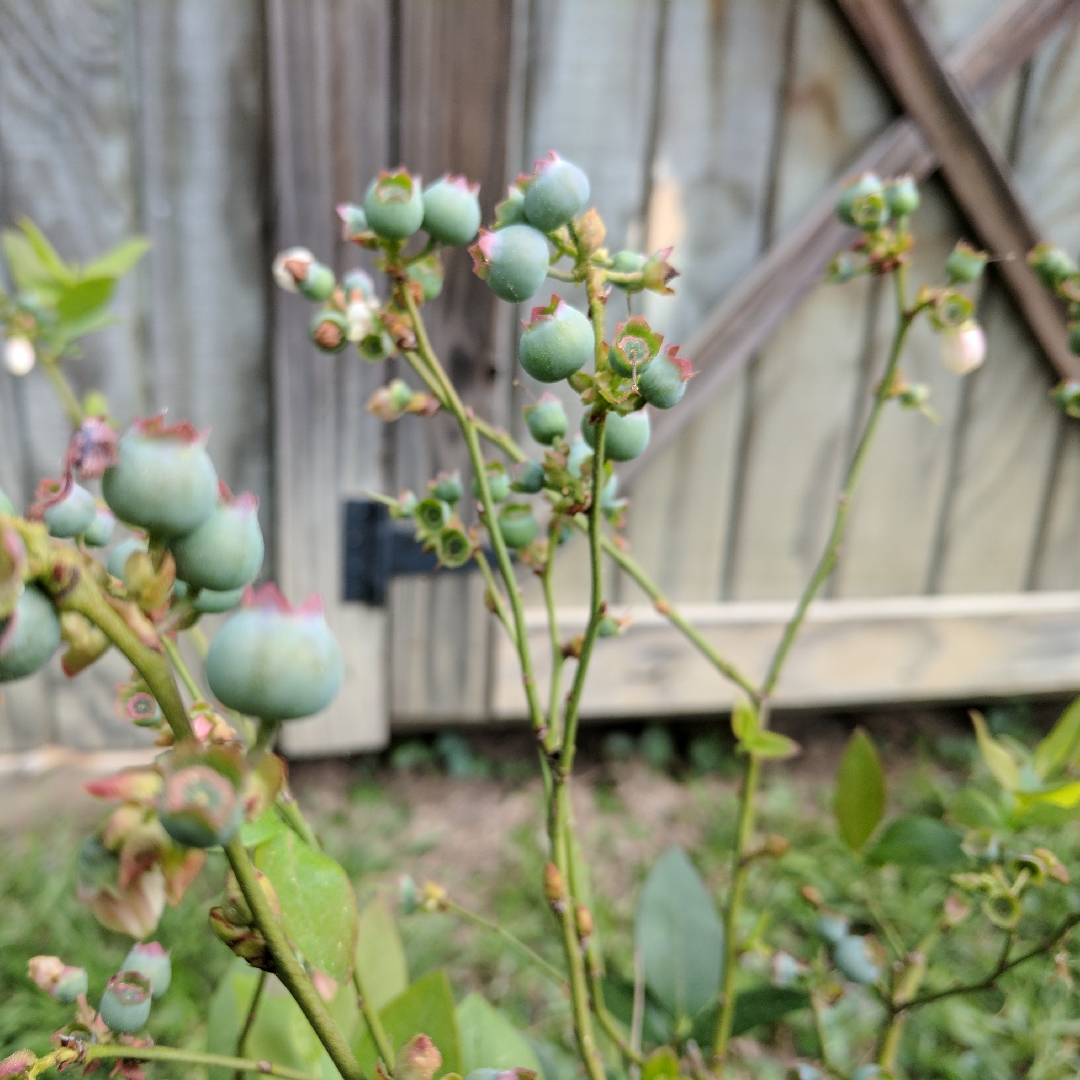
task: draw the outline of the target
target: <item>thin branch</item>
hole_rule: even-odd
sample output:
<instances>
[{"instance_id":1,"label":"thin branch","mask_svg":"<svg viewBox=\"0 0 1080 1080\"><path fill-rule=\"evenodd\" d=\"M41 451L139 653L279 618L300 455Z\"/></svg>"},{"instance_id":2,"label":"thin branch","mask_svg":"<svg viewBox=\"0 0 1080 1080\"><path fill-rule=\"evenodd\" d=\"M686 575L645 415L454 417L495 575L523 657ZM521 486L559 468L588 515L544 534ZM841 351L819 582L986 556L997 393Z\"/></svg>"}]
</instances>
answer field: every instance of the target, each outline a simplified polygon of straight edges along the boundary
<instances>
[{"instance_id":1,"label":"thin branch","mask_svg":"<svg viewBox=\"0 0 1080 1080\"><path fill-rule=\"evenodd\" d=\"M353 982L358 998L358 1005L376 1046L377 1052L391 1075L395 1068L395 1054L393 1046L382 1024L381 1018L365 990L358 966L354 965L353 974Z\"/></svg>"},{"instance_id":2,"label":"thin branch","mask_svg":"<svg viewBox=\"0 0 1080 1080\"><path fill-rule=\"evenodd\" d=\"M261 971L256 984L255 990L236 1044L236 1058L243 1059L247 1040L256 1018L258 1009L265 987L268 975L267 971ZM234 1071L234 1080L241 1080L244 1069L238 1068Z\"/></svg>"},{"instance_id":3,"label":"thin branch","mask_svg":"<svg viewBox=\"0 0 1080 1080\"><path fill-rule=\"evenodd\" d=\"M228 1069L243 1073L257 1073L278 1077L284 1080L321 1080L318 1076L263 1060L254 1060L164 1046L139 1047L117 1044L90 1045L81 1050L65 1047L37 1060L29 1069L30 1074L35 1076L54 1066L88 1063L106 1060L159 1061Z\"/></svg>"}]
</instances>

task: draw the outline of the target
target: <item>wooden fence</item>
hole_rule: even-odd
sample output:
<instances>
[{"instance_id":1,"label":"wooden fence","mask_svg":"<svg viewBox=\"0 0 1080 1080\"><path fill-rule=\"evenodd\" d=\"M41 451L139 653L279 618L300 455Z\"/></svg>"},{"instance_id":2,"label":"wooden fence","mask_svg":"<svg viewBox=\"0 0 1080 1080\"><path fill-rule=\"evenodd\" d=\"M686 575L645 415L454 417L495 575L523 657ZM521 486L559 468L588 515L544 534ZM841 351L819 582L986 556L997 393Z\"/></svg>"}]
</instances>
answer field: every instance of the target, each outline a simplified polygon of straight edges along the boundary
<instances>
[{"instance_id":1,"label":"wooden fence","mask_svg":"<svg viewBox=\"0 0 1080 1080\"><path fill-rule=\"evenodd\" d=\"M291 753L335 752L382 744L390 727L516 718L522 709L511 657L484 608L477 575L394 578L385 608L342 601L342 503L370 488L397 492L466 459L447 418L383 425L363 410L369 394L397 369L317 355L306 340L307 305L269 288L267 266L275 248L300 242L342 270L363 261L339 239L333 204L358 197L378 168L401 162L429 177L450 169L480 180L487 214L511 177L552 146L588 170L612 246L676 246L677 298L648 298L647 311L670 340L687 342L702 371L641 462L626 470L634 499L627 533L637 556L707 632L754 670L822 547L842 468L884 360L891 306L872 281L820 287L822 260L846 239L828 212L838 182L865 161L929 173L941 157L946 172L925 184L913 277L934 276L958 237L989 243L987 213L1014 196L1043 236L1080 247L1080 31L1076 4L1062 0L926 0L917 15L946 66L927 104L906 92L905 73L873 50L873 4L806 0L242 0L0 0L0 220L33 216L67 256L84 257L137 230L152 237L153 251L120 299L121 324L95 338L73 370L80 386L103 385L120 417L161 407L213 427L211 449L226 481L261 494L275 573L290 596L322 591L348 659L346 689L327 715L288 727ZM1035 312L1012 268L989 274L978 304L991 343L985 368L962 382L942 370L925 327L911 335L908 375L931 385L939 423L899 409L888 412L852 510L849 540L780 694L788 705L956 698L1080 689L1080 433L1046 395L1069 356L1058 345L1060 315ZM632 631L602 647L588 709L592 716L722 711L731 695L614 573L609 584L615 606L635 611ZM516 312L494 300L456 251L431 316L432 337L469 404L513 428L532 388L513 362ZM109 660L70 685L58 671L4 689L0 747L125 744L133 733L112 716L112 686L125 667ZM42 380L0 377L0 486L25 501L40 476L54 473L66 432ZM930 121L951 116L985 154L979 170L962 174ZM557 583L562 603L580 602L585 553L570 547ZM1002 180L990 203L973 201L965 181Z\"/></svg>"}]
</instances>

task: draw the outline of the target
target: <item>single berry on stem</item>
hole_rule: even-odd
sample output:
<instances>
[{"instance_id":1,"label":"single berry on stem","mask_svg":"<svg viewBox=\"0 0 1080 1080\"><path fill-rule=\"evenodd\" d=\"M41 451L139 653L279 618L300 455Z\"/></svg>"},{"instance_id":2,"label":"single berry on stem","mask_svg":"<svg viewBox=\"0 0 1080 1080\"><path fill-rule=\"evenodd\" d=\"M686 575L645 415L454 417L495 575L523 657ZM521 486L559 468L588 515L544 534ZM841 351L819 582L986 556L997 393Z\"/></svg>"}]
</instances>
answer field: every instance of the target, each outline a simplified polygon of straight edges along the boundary
<instances>
[{"instance_id":1,"label":"single berry on stem","mask_svg":"<svg viewBox=\"0 0 1080 1080\"><path fill-rule=\"evenodd\" d=\"M403 168L390 171L383 170L376 179L372 181L365 195L363 208L369 228L384 239L395 240L407 239L421 228L425 211L420 178L411 175Z\"/></svg>"},{"instance_id":2,"label":"single berry on stem","mask_svg":"<svg viewBox=\"0 0 1080 1080\"><path fill-rule=\"evenodd\" d=\"M220 483L218 505L209 517L195 529L171 542L170 548L176 561L176 575L192 588L228 592L242 587L253 581L261 568L265 551L264 542L258 519L258 497L249 493L234 496L224 483Z\"/></svg>"},{"instance_id":3,"label":"single berry on stem","mask_svg":"<svg viewBox=\"0 0 1080 1080\"><path fill-rule=\"evenodd\" d=\"M604 457L613 461L629 461L641 454L647 447L651 433L649 417L645 409L625 415L614 412L608 412L605 428L604 449ZM590 421L590 414L586 413L582 420L582 434L591 448L595 442L595 427Z\"/></svg>"},{"instance_id":4,"label":"single berry on stem","mask_svg":"<svg viewBox=\"0 0 1080 1080\"><path fill-rule=\"evenodd\" d=\"M524 194L524 212L529 223L543 233L550 233L571 221L586 206L590 193L589 180L583 170L551 151L547 157L536 161L532 175L526 182Z\"/></svg>"},{"instance_id":5,"label":"single berry on stem","mask_svg":"<svg viewBox=\"0 0 1080 1080\"><path fill-rule=\"evenodd\" d=\"M586 316L554 294L547 306L533 308L528 322L524 322L519 345L519 359L526 372L538 381L552 383L565 379L584 366L593 355L594 339L592 324Z\"/></svg>"},{"instance_id":6,"label":"single berry on stem","mask_svg":"<svg viewBox=\"0 0 1080 1080\"><path fill-rule=\"evenodd\" d=\"M481 228L479 239L468 248L474 262L473 269L501 299L516 303L528 300L540 289L547 276L549 264L549 249L545 235L528 225L514 224L493 232Z\"/></svg>"},{"instance_id":7,"label":"single berry on stem","mask_svg":"<svg viewBox=\"0 0 1080 1080\"><path fill-rule=\"evenodd\" d=\"M479 184L470 183L465 177L446 174L423 191L423 217L422 226L429 236L441 243L453 246L466 245L475 238L481 222L481 212L478 198Z\"/></svg>"}]
</instances>

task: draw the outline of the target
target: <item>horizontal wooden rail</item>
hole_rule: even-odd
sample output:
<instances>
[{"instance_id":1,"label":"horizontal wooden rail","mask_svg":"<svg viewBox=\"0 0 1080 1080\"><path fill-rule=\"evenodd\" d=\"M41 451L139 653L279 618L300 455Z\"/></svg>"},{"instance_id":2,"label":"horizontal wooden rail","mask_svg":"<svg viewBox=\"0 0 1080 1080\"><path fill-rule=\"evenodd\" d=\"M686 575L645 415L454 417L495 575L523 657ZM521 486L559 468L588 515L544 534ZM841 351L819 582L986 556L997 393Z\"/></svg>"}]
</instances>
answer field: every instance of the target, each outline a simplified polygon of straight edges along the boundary
<instances>
[{"instance_id":1,"label":"horizontal wooden rail","mask_svg":"<svg viewBox=\"0 0 1080 1080\"><path fill-rule=\"evenodd\" d=\"M829 187L803 219L759 260L739 284L706 319L684 349L698 372L679 408L666 412L653 412L653 434L646 452L618 470L625 483L640 473L722 386L742 370L803 296L821 280L832 256L852 243L857 232L838 222L833 211L841 190L849 178L870 170L886 176L909 173L923 179L937 167L938 159L923 138L915 121L906 117L894 121L854 163L848 173ZM984 103L998 86L1028 59L1063 18L1080 10L1079 0L1009 0L975 35L949 57L948 67L975 106Z\"/></svg>"},{"instance_id":2,"label":"horizontal wooden rail","mask_svg":"<svg viewBox=\"0 0 1080 1080\"><path fill-rule=\"evenodd\" d=\"M775 698L780 708L860 706L902 702L975 702L987 698L1080 691L1080 592L914 597L826 601L815 604L796 643ZM622 636L598 643L583 700L583 714L593 718L708 713L731 709L734 690L653 608L631 608L632 623ZM793 608L789 602L682 605L682 610L716 647L752 677L760 676ZM526 716L514 651L500 635L492 702L494 719L517 720ZM546 679L547 631L542 612L531 612L528 624L542 683ZM560 611L564 635L570 636L585 626L585 610Z\"/></svg>"}]
</instances>

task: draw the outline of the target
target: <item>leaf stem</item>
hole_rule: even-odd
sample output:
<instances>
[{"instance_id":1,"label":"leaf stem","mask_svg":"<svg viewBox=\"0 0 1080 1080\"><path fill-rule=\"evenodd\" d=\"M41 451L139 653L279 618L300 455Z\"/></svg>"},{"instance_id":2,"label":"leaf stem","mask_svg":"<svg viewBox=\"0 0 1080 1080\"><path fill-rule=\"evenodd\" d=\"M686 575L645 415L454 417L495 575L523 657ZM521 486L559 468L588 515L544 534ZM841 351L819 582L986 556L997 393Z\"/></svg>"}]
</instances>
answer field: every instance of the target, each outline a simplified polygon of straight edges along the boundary
<instances>
[{"instance_id":1,"label":"leaf stem","mask_svg":"<svg viewBox=\"0 0 1080 1080\"><path fill-rule=\"evenodd\" d=\"M71 423L74 428L79 428L85 418L83 409L61 369L57 358L50 353L44 353L39 356L40 364L66 412Z\"/></svg>"},{"instance_id":2,"label":"leaf stem","mask_svg":"<svg viewBox=\"0 0 1080 1080\"><path fill-rule=\"evenodd\" d=\"M163 635L161 639L162 645L173 667L192 696L197 701L203 700L203 692L195 680L179 651L177 643L167 635Z\"/></svg>"},{"instance_id":3,"label":"leaf stem","mask_svg":"<svg viewBox=\"0 0 1080 1080\"><path fill-rule=\"evenodd\" d=\"M371 1034L378 1053L391 1075L395 1068L395 1054L393 1045L386 1032L377 1010L365 991L358 967L354 965L353 974L353 982L358 998L358 1002L361 1012Z\"/></svg>"},{"instance_id":4,"label":"leaf stem","mask_svg":"<svg viewBox=\"0 0 1080 1080\"><path fill-rule=\"evenodd\" d=\"M257 1012L265 987L268 975L267 971L261 971L256 984L255 990L236 1044L236 1057L243 1059L247 1040L256 1018ZM234 1080L241 1080L244 1069L238 1068L234 1070Z\"/></svg>"},{"instance_id":5,"label":"leaf stem","mask_svg":"<svg viewBox=\"0 0 1080 1080\"><path fill-rule=\"evenodd\" d=\"M117 1060L160 1061L229 1069L243 1073L259 1073L289 1080L319 1080L318 1076L263 1060L259 1061L165 1046L151 1046L141 1047L118 1044L90 1045L81 1050L62 1048L38 1060L30 1069L32 1076L54 1066L89 1063L102 1060Z\"/></svg>"},{"instance_id":6,"label":"leaf stem","mask_svg":"<svg viewBox=\"0 0 1080 1080\"><path fill-rule=\"evenodd\" d=\"M553 514L548 527L548 546L545 563L541 577L551 644L552 664L547 725L548 729L545 747L552 754L560 744L561 728L559 721L559 710L562 675L565 659L560 640L553 584L554 559L558 544L558 537L561 526L561 518Z\"/></svg>"}]
</instances>

